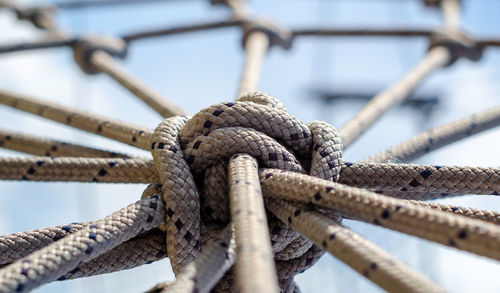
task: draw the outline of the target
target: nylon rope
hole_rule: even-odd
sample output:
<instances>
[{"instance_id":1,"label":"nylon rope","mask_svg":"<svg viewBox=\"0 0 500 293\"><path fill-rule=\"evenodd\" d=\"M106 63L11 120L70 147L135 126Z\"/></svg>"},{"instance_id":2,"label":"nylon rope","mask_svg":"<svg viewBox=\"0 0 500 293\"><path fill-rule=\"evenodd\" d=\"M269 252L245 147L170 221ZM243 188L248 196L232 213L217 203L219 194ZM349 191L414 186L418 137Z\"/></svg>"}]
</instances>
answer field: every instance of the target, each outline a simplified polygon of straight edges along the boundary
<instances>
[{"instance_id":1,"label":"nylon rope","mask_svg":"<svg viewBox=\"0 0 500 293\"><path fill-rule=\"evenodd\" d=\"M49 148L56 155L74 155L79 157L0 158L0 179L12 180L153 183L144 190L141 200L99 221L66 225L8 235L0 237L0 249L9 253L1 257L0 291L27 291L48 282L88 276L130 268L169 256L177 281L162 283L153 288L153 292L264 291L298 292L293 276L313 265L326 250L384 289L391 291L424 292L443 292L441 288L339 223L342 217L360 220L495 259L500 260L500 231L497 212L391 198L378 193L407 192L499 194L500 173L498 168L434 166L384 163L387 159L378 157L357 164L342 161L342 151L389 109L402 101L419 82L432 71L456 59L455 51L446 44L435 44L424 60L398 82L376 97L339 132L325 122L315 121L306 125L289 114L279 100L257 91L262 61L268 49L277 45L287 48L294 34L262 20L247 21L248 12L243 1L228 0L225 4L232 9L233 21L241 24L246 57L236 101L216 104L188 117L156 95L123 71L111 57L120 54L110 49L94 48L90 64L109 74L162 115L168 117L154 131L5 91L0 91L0 103L153 152L153 160L127 157L113 158L110 152L17 134L0 136L5 147L39 155ZM426 133L383 156L401 156L406 160L441 146L498 125L498 108L471 118L439 128L430 141ZM458 11L442 6L449 27L454 27L458 21ZM89 70L87 61L75 55L75 59L84 70ZM89 44L80 41L74 54ZM415 143L427 140L425 146Z\"/></svg>"}]
</instances>

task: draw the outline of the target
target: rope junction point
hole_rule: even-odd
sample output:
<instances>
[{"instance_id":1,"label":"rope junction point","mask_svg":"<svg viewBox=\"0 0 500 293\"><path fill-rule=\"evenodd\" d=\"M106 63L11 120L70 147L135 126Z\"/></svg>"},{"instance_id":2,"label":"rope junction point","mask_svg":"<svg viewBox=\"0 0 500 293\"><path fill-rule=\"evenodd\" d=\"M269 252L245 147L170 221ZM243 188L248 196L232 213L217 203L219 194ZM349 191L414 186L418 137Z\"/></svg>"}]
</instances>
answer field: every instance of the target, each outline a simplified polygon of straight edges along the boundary
<instances>
[{"instance_id":1,"label":"rope junction point","mask_svg":"<svg viewBox=\"0 0 500 293\"><path fill-rule=\"evenodd\" d=\"M432 72L463 57L478 62L486 46L497 45L495 40L477 40L458 30L460 5L456 0L424 1L441 8L445 25L438 30L412 29L286 29L268 20L250 17L244 0L211 0L212 5L224 5L231 10L231 19L124 34L120 37L96 36L75 37L61 31L53 21L52 8L20 8L9 1L1 1L0 6L14 10L18 16L49 32L49 41L0 47L0 53L71 45L76 63L88 74L106 73L166 119L153 130L65 107L0 89L0 103L8 106L128 144L151 152L153 160L1 130L0 146L35 155L39 157L0 158L0 180L149 183L139 201L99 221L58 226L0 237L0 292L26 292L46 283L124 270L168 257L177 280L159 283L149 292L300 292L292 278L310 267L327 251L385 290L392 292L445 292L442 288L342 224L343 217L363 221L500 261L500 216L497 212L431 203L422 200L466 193L498 195L500 191L500 168L419 165L387 163L396 157L402 162L411 160L450 143L500 125L500 111L497 107L425 132L408 141L356 163L343 161L343 151L389 110L406 99L411 91ZM351 120L338 130L326 122L316 121L305 124L288 113L279 100L257 91L262 62L271 47L276 46L289 50L297 36L387 36L428 37L431 47L424 59L398 81L376 96ZM126 72L114 58L126 58L129 43L140 39L228 27L240 27L246 57L236 100L212 105L191 116ZM50 7L67 8L119 4L116 0L60 2Z\"/></svg>"}]
</instances>

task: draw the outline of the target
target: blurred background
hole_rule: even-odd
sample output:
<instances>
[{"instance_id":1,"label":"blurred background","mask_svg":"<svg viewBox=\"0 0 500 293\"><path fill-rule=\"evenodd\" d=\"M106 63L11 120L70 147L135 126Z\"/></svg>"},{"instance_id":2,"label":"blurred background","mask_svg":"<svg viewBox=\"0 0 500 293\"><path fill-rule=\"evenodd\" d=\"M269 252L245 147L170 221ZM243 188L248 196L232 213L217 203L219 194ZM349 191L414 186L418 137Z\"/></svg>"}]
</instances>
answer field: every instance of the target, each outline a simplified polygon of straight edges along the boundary
<instances>
[{"instance_id":1,"label":"blurred background","mask_svg":"<svg viewBox=\"0 0 500 293\"><path fill-rule=\"evenodd\" d=\"M303 121L324 120L339 128L363 106L367 99L398 79L424 56L429 42L422 38L334 37L304 37L296 40L289 52L273 47L264 61L260 89L282 100L290 113ZM119 62L131 73L187 111L194 113L211 104L234 99L244 59L239 28L228 28L220 30L179 35L135 42L130 46L128 59ZM391 110L344 153L347 161L356 161L430 128L500 104L500 49L489 48L478 63L462 60L433 74L418 87L412 98L415 102ZM91 112L153 128L161 121L159 116L106 75L86 76L75 63L70 48L58 48L0 55L0 88L52 101ZM139 199L145 185L65 183L0 182L0 235L67 223L99 219ZM296 28L321 26L356 27L393 27L435 28L441 24L441 15L438 9L426 7L420 0L358 0L354 1L254 0L248 2L254 14L269 17L287 27ZM495 261L366 224L345 220L344 224L377 244L452 292L500 292L500 264ZM80 35L88 33L114 35L161 26L165 27L207 20L222 20L229 17L229 11L223 7L213 7L206 1L192 0L68 10L57 12L57 23L66 31ZM40 288L36 292L112 292L135 292L147 290L158 282L173 279L169 261L165 260L128 271L78 280L53 283ZM149 155L139 150L5 107L0 105L1 128L136 154ZM378 288L336 259L326 254L314 267L295 278L304 292L381 292ZM418 163L499 167L500 128L481 134L442 149L419 159ZM500 0L463 0L463 29L476 36L500 35ZM11 11L0 9L0 45L39 39L46 34L26 22L19 22ZM500 211L500 199L486 196L464 196L439 201L441 202ZM1 148L0 156L25 156ZM43 4L51 1L26 1L22 4Z\"/></svg>"}]
</instances>

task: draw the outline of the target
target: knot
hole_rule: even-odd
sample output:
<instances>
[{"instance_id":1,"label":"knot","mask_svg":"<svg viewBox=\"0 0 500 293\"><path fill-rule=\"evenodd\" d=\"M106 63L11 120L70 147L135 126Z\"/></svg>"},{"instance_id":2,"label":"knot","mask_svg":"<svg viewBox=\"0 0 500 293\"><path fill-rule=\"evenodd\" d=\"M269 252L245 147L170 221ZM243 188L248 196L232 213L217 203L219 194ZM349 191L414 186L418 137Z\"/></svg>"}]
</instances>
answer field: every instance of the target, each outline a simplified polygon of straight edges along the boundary
<instances>
[{"instance_id":1,"label":"knot","mask_svg":"<svg viewBox=\"0 0 500 293\"><path fill-rule=\"evenodd\" d=\"M432 7L439 7L441 6L443 1L447 1L445 0L425 0L423 1L425 6ZM460 0L459 0L459 2L463 2Z\"/></svg>"},{"instance_id":2,"label":"knot","mask_svg":"<svg viewBox=\"0 0 500 293\"><path fill-rule=\"evenodd\" d=\"M243 32L243 36L242 41L243 47L246 47L247 40L251 34L256 32L260 32L264 33L267 37L269 41L269 47L278 46L286 50L290 49L292 45L292 33L288 30L278 25L271 20L263 19L254 19L250 20L243 20L243 24L242 26Z\"/></svg>"},{"instance_id":3,"label":"knot","mask_svg":"<svg viewBox=\"0 0 500 293\"><path fill-rule=\"evenodd\" d=\"M433 48L439 46L445 47L450 53L451 58L447 65L449 66L455 62L460 58L464 57L472 61L478 61L482 56L483 50L476 43L473 39L463 32L458 30L443 30L441 31L437 31L432 34L430 38L430 48Z\"/></svg>"},{"instance_id":4,"label":"knot","mask_svg":"<svg viewBox=\"0 0 500 293\"><path fill-rule=\"evenodd\" d=\"M339 134L332 126L324 122L316 121L306 125L286 112L282 103L266 94L256 92L245 95L234 102L219 103L202 110L191 118L180 116L165 119L155 130L151 139L151 148L155 166L160 178L163 199L165 203L166 215L165 228L167 237L167 250L174 272L178 273L195 258L214 234L207 231L222 230L229 222L229 191L227 170L228 160L237 153L246 153L254 157L261 167L274 168L303 173L329 180L337 180L340 172L342 155L342 142ZM278 270L279 279L284 282L313 264L324 253L319 249L269 212L268 220L272 245ZM149 189L159 188L152 185Z\"/></svg>"},{"instance_id":5,"label":"knot","mask_svg":"<svg viewBox=\"0 0 500 293\"><path fill-rule=\"evenodd\" d=\"M91 61L92 54L98 51L103 51L109 54L109 55L123 59L127 56L127 44L123 39L115 37L105 36L86 36L78 39L73 45L74 58L76 62L85 73L90 74L96 74L100 71L95 67Z\"/></svg>"},{"instance_id":6,"label":"knot","mask_svg":"<svg viewBox=\"0 0 500 293\"><path fill-rule=\"evenodd\" d=\"M18 20L26 20L32 23L36 28L48 30L54 28L53 15L56 8L53 6L49 6L47 7L25 8L22 9L18 8L14 8L17 16Z\"/></svg>"}]
</instances>

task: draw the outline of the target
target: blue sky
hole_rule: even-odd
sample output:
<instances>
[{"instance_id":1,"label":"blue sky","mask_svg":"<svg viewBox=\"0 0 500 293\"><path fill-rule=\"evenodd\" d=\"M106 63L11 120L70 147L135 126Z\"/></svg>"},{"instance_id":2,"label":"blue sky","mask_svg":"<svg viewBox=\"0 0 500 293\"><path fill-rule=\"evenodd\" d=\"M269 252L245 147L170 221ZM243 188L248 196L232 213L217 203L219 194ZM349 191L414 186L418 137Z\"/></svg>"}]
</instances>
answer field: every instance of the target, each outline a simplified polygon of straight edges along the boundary
<instances>
[{"instance_id":1,"label":"blue sky","mask_svg":"<svg viewBox=\"0 0 500 293\"><path fill-rule=\"evenodd\" d=\"M421 39L302 38L296 41L289 52L273 47L263 65L261 89L283 101L289 111L303 121L324 120L340 128L363 104L347 102L331 105L322 104L311 92L315 87L330 90L341 89L380 90L396 80L425 54L427 42ZM141 80L191 113L217 102L234 99L243 61L239 30L235 28L215 31L140 41L131 45L129 57L121 63ZM159 117L106 76L86 76L74 64L69 48L0 56L0 87L153 128L160 122ZM429 128L500 104L500 49L487 49L483 59L476 63L463 60L434 74L419 87L417 94L437 94L441 98L439 106L431 117L423 117L420 113L406 109L396 109L383 118L345 153L346 160L358 160ZM99 185L89 184L0 182L0 233L5 234L71 222L98 219L138 199L144 185ZM441 22L437 10L424 7L418 0L393 1L365 0L314 1L250 0L252 10L255 14L267 16L286 26L293 27L324 25L353 26L389 25L436 27ZM453 292L497 292L500 288L500 265L496 262L370 225L345 221L345 224ZM228 17L226 9L211 7L207 2L194 0L74 11L60 11L57 19L66 30L77 33L119 34L150 27L174 25ZM174 278L166 260L161 262L125 272L73 281L56 283L40 288L38 292L71 291L143 291L157 282ZM328 291L333 292L380 292L378 288L332 257L325 256L316 266L296 278L304 292ZM135 149L0 106L0 122L4 128L106 148L147 155ZM421 158L417 163L484 166L499 166L500 131L496 129ZM500 35L500 1L486 0L466 0L462 26L468 32L483 36ZM5 43L42 37L41 33L26 23L17 22L12 14L2 10L0 14L0 42ZM466 196L444 202L500 211L500 201L496 198ZM21 155L7 150L0 150L2 156Z\"/></svg>"}]
</instances>

